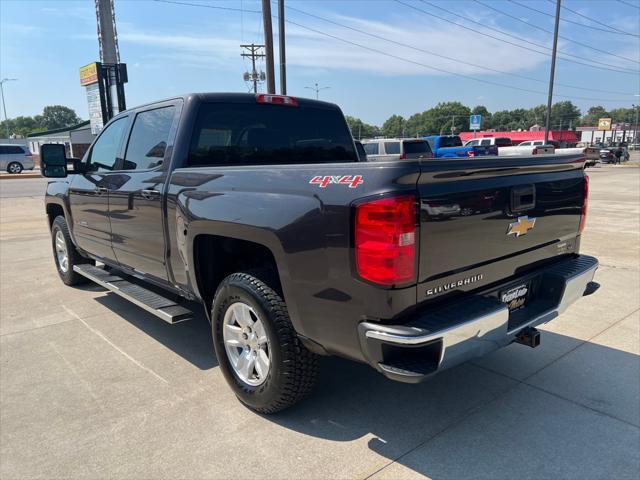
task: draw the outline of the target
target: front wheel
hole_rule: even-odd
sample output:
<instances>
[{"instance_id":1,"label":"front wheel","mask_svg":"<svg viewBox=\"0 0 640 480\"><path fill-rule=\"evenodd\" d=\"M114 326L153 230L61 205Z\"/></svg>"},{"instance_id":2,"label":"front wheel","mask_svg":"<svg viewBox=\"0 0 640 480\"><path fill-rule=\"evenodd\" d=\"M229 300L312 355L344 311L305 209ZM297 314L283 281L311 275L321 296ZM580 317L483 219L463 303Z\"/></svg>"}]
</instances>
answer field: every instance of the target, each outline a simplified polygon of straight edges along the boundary
<instances>
[{"instance_id":1,"label":"front wheel","mask_svg":"<svg viewBox=\"0 0 640 480\"><path fill-rule=\"evenodd\" d=\"M18 162L12 162L8 164L7 168L7 172L13 174L18 174L22 172L23 168L22 164Z\"/></svg>"},{"instance_id":2,"label":"front wheel","mask_svg":"<svg viewBox=\"0 0 640 480\"><path fill-rule=\"evenodd\" d=\"M274 413L295 404L307 395L315 384L319 359L302 345L292 325L284 302L278 293L261 280L247 273L234 273L223 280L216 293L211 317L214 348L224 376L239 400L250 408L261 413Z\"/></svg>"},{"instance_id":3,"label":"front wheel","mask_svg":"<svg viewBox=\"0 0 640 480\"><path fill-rule=\"evenodd\" d=\"M86 277L80 275L73 270L74 265L91 262L92 261L82 256L77 250L71 239L66 221L63 216L57 216L53 221L51 230L52 244L55 262L57 271L63 283L69 286L87 282Z\"/></svg>"}]
</instances>

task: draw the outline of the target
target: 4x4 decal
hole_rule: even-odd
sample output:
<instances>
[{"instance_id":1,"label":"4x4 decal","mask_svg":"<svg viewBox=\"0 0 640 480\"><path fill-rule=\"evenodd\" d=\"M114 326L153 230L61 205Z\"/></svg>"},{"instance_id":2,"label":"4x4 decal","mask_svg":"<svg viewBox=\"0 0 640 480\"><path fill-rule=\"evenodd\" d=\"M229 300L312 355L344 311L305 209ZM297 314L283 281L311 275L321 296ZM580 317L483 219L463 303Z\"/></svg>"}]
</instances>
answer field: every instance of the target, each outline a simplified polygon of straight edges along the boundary
<instances>
[{"instance_id":1,"label":"4x4 decal","mask_svg":"<svg viewBox=\"0 0 640 480\"><path fill-rule=\"evenodd\" d=\"M357 186L364 183L363 179L361 175L347 175L343 176L316 176L312 178L308 184L317 185L321 188L326 188L330 184L334 184L347 185L351 188L357 188Z\"/></svg>"}]
</instances>

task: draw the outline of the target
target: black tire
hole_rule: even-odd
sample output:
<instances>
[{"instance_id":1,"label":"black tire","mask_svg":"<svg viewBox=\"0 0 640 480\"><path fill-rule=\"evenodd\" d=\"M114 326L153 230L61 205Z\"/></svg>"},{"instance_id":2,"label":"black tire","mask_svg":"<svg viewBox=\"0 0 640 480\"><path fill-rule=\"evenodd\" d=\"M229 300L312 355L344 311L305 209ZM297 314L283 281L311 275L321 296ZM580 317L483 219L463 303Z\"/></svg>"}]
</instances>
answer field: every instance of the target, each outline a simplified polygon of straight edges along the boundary
<instances>
[{"instance_id":1,"label":"black tire","mask_svg":"<svg viewBox=\"0 0 640 480\"><path fill-rule=\"evenodd\" d=\"M211 314L214 349L219 363L226 380L240 401L254 411L265 414L275 413L293 405L309 394L315 384L318 370L318 356L306 349L297 336L289 317L285 303L277 292L261 280L247 273L234 273L223 280L216 292ZM225 348L222 330L226 311L235 302L241 302L251 307L263 323L269 343L270 368L264 382L257 386L252 386L241 379L235 371L231 364Z\"/></svg>"},{"instance_id":2,"label":"black tire","mask_svg":"<svg viewBox=\"0 0 640 480\"><path fill-rule=\"evenodd\" d=\"M22 172L23 171L23 167L21 163L17 162L10 162L7 166L7 172L9 173L18 174Z\"/></svg>"},{"instance_id":3,"label":"black tire","mask_svg":"<svg viewBox=\"0 0 640 480\"><path fill-rule=\"evenodd\" d=\"M58 274L65 285L71 286L89 282L87 278L77 273L72 269L74 265L89 263L93 263L93 261L82 256L77 250L71 239L66 221L63 216L57 216L53 222L51 232L52 245L54 260ZM56 236L59 231L62 235L66 248L68 259L68 265L66 270L62 268L56 250Z\"/></svg>"}]
</instances>

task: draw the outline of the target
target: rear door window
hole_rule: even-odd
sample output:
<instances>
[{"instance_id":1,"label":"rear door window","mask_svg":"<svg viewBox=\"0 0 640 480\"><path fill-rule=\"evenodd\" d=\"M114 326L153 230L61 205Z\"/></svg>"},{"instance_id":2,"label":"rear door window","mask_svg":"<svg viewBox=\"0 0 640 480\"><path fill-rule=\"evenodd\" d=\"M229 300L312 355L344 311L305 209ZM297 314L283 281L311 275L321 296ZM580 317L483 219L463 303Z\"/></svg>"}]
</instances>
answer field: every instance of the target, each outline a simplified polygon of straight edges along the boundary
<instances>
[{"instance_id":1,"label":"rear door window","mask_svg":"<svg viewBox=\"0 0 640 480\"><path fill-rule=\"evenodd\" d=\"M440 142L440 148L457 147L462 146L462 142L459 136L447 136L449 137L444 136L446 137L441 137Z\"/></svg>"},{"instance_id":2,"label":"rear door window","mask_svg":"<svg viewBox=\"0 0 640 480\"><path fill-rule=\"evenodd\" d=\"M340 162L357 162L358 158L352 137L339 109L300 105L296 107L253 103L205 103L201 107L196 121L187 163L192 166L254 165L271 164L302 164Z\"/></svg>"},{"instance_id":3,"label":"rear door window","mask_svg":"<svg viewBox=\"0 0 640 480\"><path fill-rule=\"evenodd\" d=\"M175 106L168 106L138 113L135 119L131 135L128 144L123 168L129 170L137 170L154 168L162 164L166 149L170 131L173 121L175 110Z\"/></svg>"},{"instance_id":4,"label":"rear door window","mask_svg":"<svg viewBox=\"0 0 640 480\"><path fill-rule=\"evenodd\" d=\"M385 153L388 155L393 154L400 154L400 142L385 142L384 145L385 149Z\"/></svg>"},{"instance_id":5,"label":"rear door window","mask_svg":"<svg viewBox=\"0 0 640 480\"><path fill-rule=\"evenodd\" d=\"M367 155L378 155L379 153L379 144L377 143L367 143L363 145L365 151Z\"/></svg>"},{"instance_id":6,"label":"rear door window","mask_svg":"<svg viewBox=\"0 0 640 480\"><path fill-rule=\"evenodd\" d=\"M404 143L404 151L405 155L410 156L422 156L426 154L431 154L431 149L429 145L426 141L409 141Z\"/></svg>"},{"instance_id":7,"label":"rear door window","mask_svg":"<svg viewBox=\"0 0 640 480\"><path fill-rule=\"evenodd\" d=\"M5 145L7 146L0 146L0 154L25 154L25 151L19 146Z\"/></svg>"}]
</instances>

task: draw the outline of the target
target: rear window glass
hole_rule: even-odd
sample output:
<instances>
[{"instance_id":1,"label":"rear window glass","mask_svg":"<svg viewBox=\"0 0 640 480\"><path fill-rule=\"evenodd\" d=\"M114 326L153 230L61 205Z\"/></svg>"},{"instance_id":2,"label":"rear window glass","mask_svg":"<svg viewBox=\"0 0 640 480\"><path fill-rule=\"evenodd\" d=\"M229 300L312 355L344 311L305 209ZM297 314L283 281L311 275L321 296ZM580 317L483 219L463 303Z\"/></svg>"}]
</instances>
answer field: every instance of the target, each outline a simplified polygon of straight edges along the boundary
<instances>
[{"instance_id":1,"label":"rear window glass","mask_svg":"<svg viewBox=\"0 0 640 480\"><path fill-rule=\"evenodd\" d=\"M457 147L462 146L462 142L459 136L450 136L448 137L441 137L440 142L440 148L455 147Z\"/></svg>"},{"instance_id":2,"label":"rear window glass","mask_svg":"<svg viewBox=\"0 0 640 480\"><path fill-rule=\"evenodd\" d=\"M366 153L363 146L360 142L355 142L357 152L360 159L361 160L366 160Z\"/></svg>"},{"instance_id":3,"label":"rear window glass","mask_svg":"<svg viewBox=\"0 0 640 480\"><path fill-rule=\"evenodd\" d=\"M193 166L218 165L294 164L301 163L350 162L358 161L352 137L340 111L336 109L300 106L294 107L276 105L245 103L228 104L222 103L202 104L199 112L190 148L188 164Z\"/></svg>"},{"instance_id":4,"label":"rear window glass","mask_svg":"<svg viewBox=\"0 0 640 480\"><path fill-rule=\"evenodd\" d=\"M365 151L367 155L377 155L379 152L379 147L378 143L367 143L363 145Z\"/></svg>"},{"instance_id":5,"label":"rear window glass","mask_svg":"<svg viewBox=\"0 0 640 480\"><path fill-rule=\"evenodd\" d=\"M410 142L404 142L404 148L405 154L412 154L431 153L431 149L426 141L414 141Z\"/></svg>"},{"instance_id":6,"label":"rear window glass","mask_svg":"<svg viewBox=\"0 0 640 480\"><path fill-rule=\"evenodd\" d=\"M385 142L385 153L388 154L400 154L400 143L398 142Z\"/></svg>"}]
</instances>

